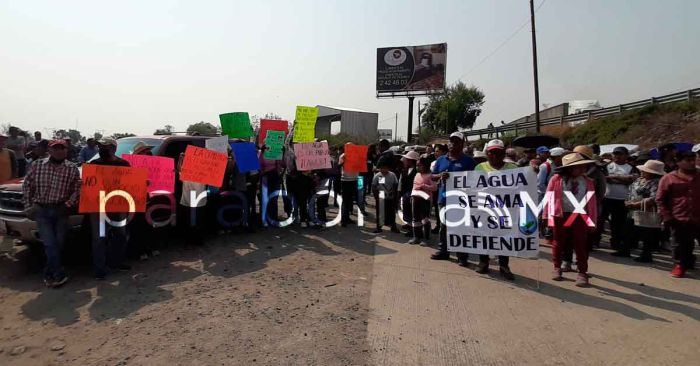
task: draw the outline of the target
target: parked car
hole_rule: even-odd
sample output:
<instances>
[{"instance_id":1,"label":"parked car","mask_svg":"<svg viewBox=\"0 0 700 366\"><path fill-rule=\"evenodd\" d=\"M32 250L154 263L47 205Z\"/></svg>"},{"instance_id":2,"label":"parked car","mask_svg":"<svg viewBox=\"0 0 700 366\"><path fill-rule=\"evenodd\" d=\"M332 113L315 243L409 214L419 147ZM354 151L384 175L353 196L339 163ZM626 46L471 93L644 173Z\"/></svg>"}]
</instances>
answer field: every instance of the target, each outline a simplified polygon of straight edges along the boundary
<instances>
[{"instance_id":1,"label":"parked car","mask_svg":"<svg viewBox=\"0 0 700 366\"><path fill-rule=\"evenodd\" d=\"M37 242L41 240L36 222L27 217L23 203L22 178L0 185L0 234L25 242ZM214 136L165 135L127 137L118 140L117 156L133 153L133 147L142 140L146 145L153 146L152 151L154 155L169 157L177 160L189 144L205 148L205 140ZM72 234L78 233L83 223L83 215L76 212L69 219ZM176 179L176 197L181 188L181 184Z\"/></svg>"}]
</instances>

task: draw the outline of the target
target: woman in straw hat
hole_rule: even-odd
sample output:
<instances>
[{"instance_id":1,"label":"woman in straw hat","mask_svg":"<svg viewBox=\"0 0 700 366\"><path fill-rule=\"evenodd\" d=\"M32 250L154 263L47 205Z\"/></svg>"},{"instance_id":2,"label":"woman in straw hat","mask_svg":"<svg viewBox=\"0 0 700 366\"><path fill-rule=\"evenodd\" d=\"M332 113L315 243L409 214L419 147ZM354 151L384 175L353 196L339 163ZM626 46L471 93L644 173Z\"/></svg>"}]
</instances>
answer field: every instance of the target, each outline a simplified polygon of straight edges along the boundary
<instances>
[{"instance_id":1,"label":"woman in straw hat","mask_svg":"<svg viewBox=\"0 0 700 366\"><path fill-rule=\"evenodd\" d=\"M594 181L585 175L590 165L596 162L579 153L571 153L564 156L562 160L562 166L558 168L548 183L545 207L543 211L543 218L547 220L549 226L553 228L552 257L554 267L552 279L558 281L563 280L561 266L565 248L572 247L576 254L578 271L576 286L583 287L589 285L588 274L588 248L587 237L590 230L594 229L597 218L597 207ZM579 213L575 212L580 202L585 202L585 213ZM571 195L577 200L575 204L571 199Z\"/></svg>"},{"instance_id":2,"label":"woman in straw hat","mask_svg":"<svg viewBox=\"0 0 700 366\"><path fill-rule=\"evenodd\" d=\"M642 254L634 260L638 262L652 263L652 251L658 247L661 233L661 228L655 228L636 226L632 218L635 211L655 211L655 201L656 193L660 179L666 174L664 170L664 163L657 160L649 160L642 165L638 165L637 169L641 172L641 176L632 183L629 188L628 198L625 202L625 205L629 211L630 215L627 219L626 224L625 240L623 240L622 247L611 255L621 257L630 257L630 248L635 247L641 238L643 242Z\"/></svg>"}]
</instances>

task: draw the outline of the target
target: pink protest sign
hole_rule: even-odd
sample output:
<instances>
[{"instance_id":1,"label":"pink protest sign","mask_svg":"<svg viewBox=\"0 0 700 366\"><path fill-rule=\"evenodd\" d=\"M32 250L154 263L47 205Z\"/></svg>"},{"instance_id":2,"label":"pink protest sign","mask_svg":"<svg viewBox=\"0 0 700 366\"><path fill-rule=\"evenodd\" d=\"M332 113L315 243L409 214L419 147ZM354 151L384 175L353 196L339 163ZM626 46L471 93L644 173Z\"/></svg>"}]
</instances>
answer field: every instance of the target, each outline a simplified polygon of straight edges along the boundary
<instances>
[{"instance_id":1,"label":"pink protest sign","mask_svg":"<svg viewBox=\"0 0 700 366\"><path fill-rule=\"evenodd\" d=\"M174 193L175 189L175 183L174 160L171 158L158 156L138 155L132 155L126 154L121 157L130 163L132 167L146 168L148 171L148 176L149 184L146 189L149 193L160 190Z\"/></svg>"},{"instance_id":2,"label":"pink protest sign","mask_svg":"<svg viewBox=\"0 0 700 366\"><path fill-rule=\"evenodd\" d=\"M323 141L324 142L318 142L294 144L294 151L296 159L296 163L298 171L304 171L320 169L331 169L331 161L327 142Z\"/></svg>"}]
</instances>

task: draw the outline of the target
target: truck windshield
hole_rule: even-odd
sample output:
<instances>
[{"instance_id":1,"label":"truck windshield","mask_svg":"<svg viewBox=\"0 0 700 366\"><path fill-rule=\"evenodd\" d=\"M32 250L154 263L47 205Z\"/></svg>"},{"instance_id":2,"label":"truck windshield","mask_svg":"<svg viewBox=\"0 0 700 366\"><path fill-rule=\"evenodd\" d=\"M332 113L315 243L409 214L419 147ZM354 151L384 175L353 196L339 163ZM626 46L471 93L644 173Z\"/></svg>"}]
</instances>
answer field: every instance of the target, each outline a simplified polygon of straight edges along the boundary
<instances>
[{"instance_id":1,"label":"truck windshield","mask_svg":"<svg viewBox=\"0 0 700 366\"><path fill-rule=\"evenodd\" d=\"M139 142L144 142L148 146L152 146L152 151L153 155L157 155L159 148L163 141L162 139L143 138L133 137L123 138L118 140L116 155L121 158L123 154L129 154L133 153L133 149L135 145Z\"/></svg>"}]
</instances>

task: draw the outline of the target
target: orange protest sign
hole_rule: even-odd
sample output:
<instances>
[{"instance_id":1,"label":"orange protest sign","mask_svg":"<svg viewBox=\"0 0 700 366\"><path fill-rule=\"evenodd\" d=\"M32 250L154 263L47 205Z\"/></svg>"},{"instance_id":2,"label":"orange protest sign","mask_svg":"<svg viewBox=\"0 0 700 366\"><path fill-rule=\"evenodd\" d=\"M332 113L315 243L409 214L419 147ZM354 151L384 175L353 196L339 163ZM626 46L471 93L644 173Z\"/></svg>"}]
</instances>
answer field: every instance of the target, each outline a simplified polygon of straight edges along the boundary
<instances>
[{"instance_id":1,"label":"orange protest sign","mask_svg":"<svg viewBox=\"0 0 700 366\"><path fill-rule=\"evenodd\" d=\"M221 187L223 180L228 159L226 154L198 147L192 145L188 145L185 152L184 158L180 172L180 180L204 184L216 187Z\"/></svg>"},{"instance_id":2,"label":"orange protest sign","mask_svg":"<svg viewBox=\"0 0 700 366\"><path fill-rule=\"evenodd\" d=\"M108 166L92 164L84 164L82 168L82 182L80 196L79 213L116 212L123 213L130 212L145 212L146 206L148 172L147 168L137 168L114 166ZM133 204L131 208L129 198ZM100 209L104 204L104 210Z\"/></svg>"},{"instance_id":3,"label":"orange protest sign","mask_svg":"<svg viewBox=\"0 0 700 366\"><path fill-rule=\"evenodd\" d=\"M367 172L367 160L368 146L362 145L346 144L344 147L344 162L343 169L348 172Z\"/></svg>"}]
</instances>

